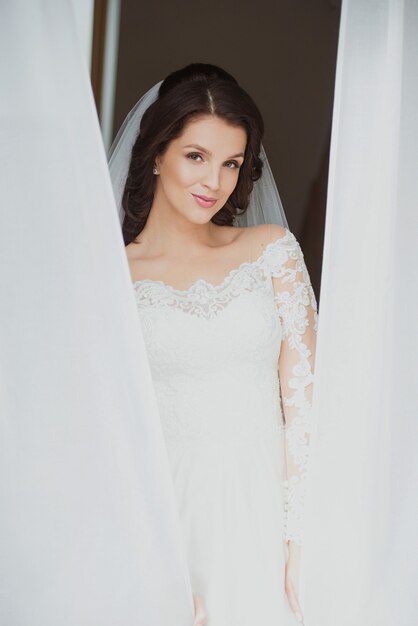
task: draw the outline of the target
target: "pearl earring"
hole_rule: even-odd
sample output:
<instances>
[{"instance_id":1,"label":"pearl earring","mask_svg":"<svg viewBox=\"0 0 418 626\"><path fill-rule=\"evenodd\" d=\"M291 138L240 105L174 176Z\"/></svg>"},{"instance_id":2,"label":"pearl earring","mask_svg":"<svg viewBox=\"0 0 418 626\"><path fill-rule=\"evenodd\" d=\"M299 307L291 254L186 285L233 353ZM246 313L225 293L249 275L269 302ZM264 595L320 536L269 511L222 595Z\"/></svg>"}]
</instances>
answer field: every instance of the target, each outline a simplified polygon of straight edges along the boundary
<instances>
[{"instance_id":1,"label":"pearl earring","mask_svg":"<svg viewBox=\"0 0 418 626\"><path fill-rule=\"evenodd\" d=\"M155 165L153 168L153 174L158 174L158 171Z\"/></svg>"}]
</instances>

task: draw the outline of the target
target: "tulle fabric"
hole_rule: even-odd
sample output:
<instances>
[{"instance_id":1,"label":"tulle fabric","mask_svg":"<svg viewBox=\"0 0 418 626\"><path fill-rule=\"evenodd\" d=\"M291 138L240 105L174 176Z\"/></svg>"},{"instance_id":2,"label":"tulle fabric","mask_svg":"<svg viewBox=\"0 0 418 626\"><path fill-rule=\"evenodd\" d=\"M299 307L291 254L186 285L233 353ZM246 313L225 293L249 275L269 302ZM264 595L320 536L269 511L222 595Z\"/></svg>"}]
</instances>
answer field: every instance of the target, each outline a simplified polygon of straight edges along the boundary
<instances>
[{"instance_id":1,"label":"tulle fabric","mask_svg":"<svg viewBox=\"0 0 418 626\"><path fill-rule=\"evenodd\" d=\"M418 351L418 298L414 273L418 263L417 233L418 161L418 86L416 66L418 55L418 3L409 0L368 2L360 0L344 0L342 7L335 90L326 223L313 406L313 462L309 476L306 545L303 554L304 567L302 589L306 626L413 626L418 620L418 602L415 582L418 576L418 506L415 494L418 482L416 355Z\"/></svg>"},{"instance_id":2,"label":"tulle fabric","mask_svg":"<svg viewBox=\"0 0 418 626\"><path fill-rule=\"evenodd\" d=\"M3 2L0 7L1 137L0 319L1 390L0 395L0 623L5 626L149 626L192 626L194 612L191 587L165 448L106 161L87 71L74 27L70 2Z\"/></svg>"}]
</instances>

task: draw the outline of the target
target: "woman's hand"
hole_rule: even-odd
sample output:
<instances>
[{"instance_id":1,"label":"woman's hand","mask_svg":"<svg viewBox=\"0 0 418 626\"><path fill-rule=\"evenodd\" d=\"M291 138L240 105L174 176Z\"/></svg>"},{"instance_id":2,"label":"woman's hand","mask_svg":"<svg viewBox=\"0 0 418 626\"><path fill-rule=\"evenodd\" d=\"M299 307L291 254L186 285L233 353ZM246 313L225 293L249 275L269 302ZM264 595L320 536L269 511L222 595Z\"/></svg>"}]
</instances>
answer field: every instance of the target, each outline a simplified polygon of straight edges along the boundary
<instances>
[{"instance_id":1,"label":"woman's hand","mask_svg":"<svg viewBox=\"0 0 418 626\"><path fill-rule=\"evenodd\" d=\"M206 613L202 599L198 595L193 592L194 605L195 609L195 615L194 619L193 626L204 626L206 623Z\"/></svg>"},{"instance_id":2,"label":"woman's hand","mask_svg":"<svg viewBox=\"0 0 418 626\"><path fill-rule=\"evenodd\" d=\"M289 544L289 556L285 568L285 589L290 606L295 615L297 620L303 623L303 616L298 596L299 586L300 558L300 546L290 541Z\"/></svg>"}]
</instances>

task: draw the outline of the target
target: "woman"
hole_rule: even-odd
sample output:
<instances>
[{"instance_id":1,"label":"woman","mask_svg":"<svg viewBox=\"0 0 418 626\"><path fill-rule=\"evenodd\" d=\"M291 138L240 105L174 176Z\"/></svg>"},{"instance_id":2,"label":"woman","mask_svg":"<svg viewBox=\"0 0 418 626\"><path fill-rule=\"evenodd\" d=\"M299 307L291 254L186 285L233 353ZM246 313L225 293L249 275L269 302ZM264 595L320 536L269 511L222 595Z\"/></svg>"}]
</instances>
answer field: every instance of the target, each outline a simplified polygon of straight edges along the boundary
<instances>
[{"instance_id":1,"label":"woman","mask_svg":"<svg viewBox=\"0 0 418 626\"><path fill-rule=\"evenodd\" d=\"M290 230L272 222L237 228L236 216L245 212L255 182L262 176L263 162L260 157L264 121L256 105L230 74L213 65L192 64L169 75L160 86L157 99L145 110L133 148L122 200L124 214L123 233L138 310L151 367L178 505L195 599L195 625L226 626L284 625L302 621L298 584L309 439L317 315L316 302L300 246Z\"/></svg>"}]
</instances>

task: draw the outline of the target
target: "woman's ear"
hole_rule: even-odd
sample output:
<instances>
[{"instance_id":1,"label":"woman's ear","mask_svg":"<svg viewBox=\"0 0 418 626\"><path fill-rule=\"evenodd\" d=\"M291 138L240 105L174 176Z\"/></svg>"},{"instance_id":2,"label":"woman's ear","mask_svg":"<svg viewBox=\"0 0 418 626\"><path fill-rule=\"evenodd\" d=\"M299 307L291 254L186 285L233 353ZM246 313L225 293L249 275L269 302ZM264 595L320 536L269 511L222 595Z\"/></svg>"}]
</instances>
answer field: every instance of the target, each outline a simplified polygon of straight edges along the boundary
<instances>
[{"instance_id":1,"label":"woman's ear","mask_svg":"<svg viewBox=\"0 0 418 626\"><path fill-rule=\"evenodd\" d=\"M160 160L158 154L157 156L154 160L153 169L153 173L154 175L158 175L160 171Z\"/></svg>"},{"instance_id":2,"label":"woman's ear","mask_svg":"<svg viewBox=\"0 0 418 626\"><path fill-rule=\"evenodd\" d=\"M160 167L162 159L161 160L161 155L157 155L154 160L154 165L159 173L160 170Z\"/></svg>"}]
</instances>

